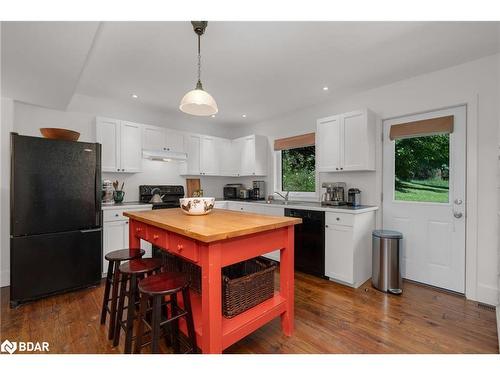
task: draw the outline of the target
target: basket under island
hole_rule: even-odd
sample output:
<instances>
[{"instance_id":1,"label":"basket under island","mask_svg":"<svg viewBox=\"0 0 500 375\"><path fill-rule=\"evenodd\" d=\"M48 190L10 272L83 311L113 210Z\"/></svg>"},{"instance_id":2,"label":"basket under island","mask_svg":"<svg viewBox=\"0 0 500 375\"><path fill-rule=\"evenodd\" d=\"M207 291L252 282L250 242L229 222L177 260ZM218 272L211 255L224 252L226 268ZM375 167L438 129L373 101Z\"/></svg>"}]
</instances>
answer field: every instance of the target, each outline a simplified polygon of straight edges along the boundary
<instances>
[{"instance_id":1,"label":"basket under island","mask_svg":"<svg viewBox=\"0 0 500 375\"><path fill-rule=\"evenodd\" d=\"M282 329L285 335L292 336L294 327L294 225L302 223L300 218L269 216L215 209L209 215L199 216L188 216L179 209L161 209L151 211L127 212L123 214L130 218L129 235L129 247L140 247L140 239L144 240L201 267L202 282L201 295L191 292L193 314L197 343L203 353L222 353L223 350L275 318L280 317ZM250 259L280 248L280 287L271 298L230 319L224 318L222 314L221 272L223 267ZM186 333L185 323L181 320L180 329Z\"/></svg>"}]
</instances>

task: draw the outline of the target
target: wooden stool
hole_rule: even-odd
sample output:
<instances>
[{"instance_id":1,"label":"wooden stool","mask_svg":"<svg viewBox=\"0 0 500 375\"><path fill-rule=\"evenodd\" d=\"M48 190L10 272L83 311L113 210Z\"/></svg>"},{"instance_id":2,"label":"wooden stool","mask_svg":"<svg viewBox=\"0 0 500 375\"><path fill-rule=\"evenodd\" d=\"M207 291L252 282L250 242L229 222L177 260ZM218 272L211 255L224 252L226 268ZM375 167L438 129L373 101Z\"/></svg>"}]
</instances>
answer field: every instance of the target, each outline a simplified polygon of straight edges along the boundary
<instances>
[{"instance_id":1,"label":"wooden stool","mask_svg":"<svg viewBox=\"0 0 500 375\"><path fill-rule=\"evenodd\" d=\"M145 254L144 250L136 248L128 248L119 250L113 251L105 255L105 258L108 262L108 267L101 313L101 324L105 324L107 312L110 314L110 319L108 335L108 339L113 339L115 326L117 302L118 298L118 286L120 277L119 270L120 262L140 258ZM113 285L112 294L111 298L109 297L111 285ZM111 307L107 306L111 300Z\"/></svg>"},{"instance_id":2,"label":"wooden stool","mask_svg":"<svg viewBox=\"0 0 500 375\"><path fill-rule=\"evenodd\" d=\"M142 347L151 343L152 349L152 353L159 353L159 341L161 328L166 325L170 325L175 354L179 352L179 319L183 316L186 322L189 343L191 347L186 353L196 353L197 348L196 343L196 339L191 306L188 282L183 274L174 272L165 272L140 280L138 287L141 294L137 333L134 353L141 353ZM145 318L146 314L152 310L151 329L151 341L143 344L142 342L144 334L144 324L149 325ZM167 313L166 320L161 321L161 306L165 304L170 304L170 318ZM181 292L184 307L182 310L177 303L177 293ZM151 310L147 308L148 302L152 300L152 305ZM171 297L169 301L164 301L167 296Z\"/></svg>"},{"instance_id":3,"label":"wooden stool","mask_svg":"<svg viewBox=\"0 0 500 375\"><path fill-rule=\"evenodd\" d=\"M138 305L138 296L137 287L138 281L147 276L151 276L155 272L157 272L161 269L162 263L161 259L155 258L141 258L124 263L120 265L119 270L121 275L119 299L113 343L114 347L119 344L120 336L120 329L124 328L125 334L125 344L124 353L131 353L132 349L133 329L133 324L136 317L136 312ZM123 313L125 309L127 310L125 320L123 320ZM125 307L125 297L127 297L127 307ZM127 282L129 286L127 291Z\"/></svg>"}]
</instances>

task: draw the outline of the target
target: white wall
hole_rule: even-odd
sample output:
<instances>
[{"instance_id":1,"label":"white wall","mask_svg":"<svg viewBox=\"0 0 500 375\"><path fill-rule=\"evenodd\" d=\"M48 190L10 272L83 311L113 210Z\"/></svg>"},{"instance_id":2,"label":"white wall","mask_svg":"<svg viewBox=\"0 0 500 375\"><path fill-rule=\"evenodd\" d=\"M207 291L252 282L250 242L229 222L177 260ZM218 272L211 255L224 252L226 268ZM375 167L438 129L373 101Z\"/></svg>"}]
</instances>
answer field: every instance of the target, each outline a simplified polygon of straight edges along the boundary
<instances>
[{"instance_id":1,"label":"white wall","mask_svg":"<svg viewBox=\"0 0 500 375\"><path fill-rule=\"evenodd\" d=\"M498 265L498 250L497 183L495 170L498 154L498 107L499 103L498 86L499 75L498 68L500 57L495 55L468 63L423 75L371 90L297 111L275 119L262 122L244 130L251 133L268 135L270 149L273 139L315 131L316 119L365 107L375 111L381 120L466 103L468 107L468 127L477 126L477 165L469 165L470 173L477 173L477 181L473 181L478 191L478 203L470 202L473 208L468 214L473 215L477 209L477 239L471 239L467 241L477 241L476 268L468 277L473 286L469 289L467 297L494 305L498 302L498 283L497 279ZM349 185L358 186L363 192L362 197L363 203L380 205L381 179L381 146L377 136L377 172L362 172L326 173L320 175L320 181L344 181ZM268 192L273 186L273 172L270 168L268 180ZM381 131L381 121L378 121L378 135ZM269 164L271 169L273 164L270 159Z\"/></svg>"},{"instance_id":2,"label":"white wall","mask_svg":"<svg viewBox=\"0 0 500 375\"><path fill-rule=\"evenodd\" d=\"M1 251L0 255L1 267L1 275L0 286L9 285L9 239L10 231L9 226L10 218L9 214L10 158L10 141L9 132L14 131L22 135L41 136L38 128L47 127L58 127L72 129L81 133L80 141L91 142L96 142L95 125L95 116L102 116L166 127L179 130L232 138L241 130L217 124L216 119L208 118L198 119L181 114L173 117L152 108L148 108L135 103L124 103L107 99L96 98L80 95L75 95L68 107L68 111L62 111L50 109L14 101L10 99L2 98L1 151L1 196L0 203ZM103 179L125 181L125 201L136 201L140 198L138 186L142 184L179 184L185 186L185 177L180 176L177 162L164 162L143 160L143 172L134 174L103 173ZM225 183L243 183L250 187L252 178L200 177L205 196L222 197L222 188Z\"/></svg>"},{"instance_id":3,"label":"white wall","mask_svg":"<svg viewBox=\"0 0 500 375\"><path fill-rule=\"evenodd\" d=\"M17 102L15 102L14 127L15 131L23 135L40 136L39 127L59 127L72 129L81 133L80 141L95 142L96 138L95 129L95 115L127 120L191 132L196 132L230 138L234 132L231 127L221 126L207 119L200 120L196 119L190 121L168 118L164 113L137 106L125 105L119 102L105 99L98 99L76 94L69 106L72 111L60 111ZM138 201L138 186L142 184L176 184L185 185L185 178L179 175L177 162L164 162L143 160L143 172L134 174L108 173L103 173L103 179L125 181L125 201ZM246 179L211 177L201 177L201 184L206 196L222 197L222 188L224 184L229 182L233 183L238 182L249 184L252 179Z\"/></svg>"},{"instance_id":4,"label":"white wall","mask_svg":"<svg viewBox=\"0 0 500 375\"><path fill-rule=\"evenodd\" d=\"M0 138L0 286L9 285L10 275L10 216L9 212L10 208L10 138L9 134L13 128L14 103L12 99L5 98L1 98L0 113L1 111Z\"/></svg>"}]
</instances>

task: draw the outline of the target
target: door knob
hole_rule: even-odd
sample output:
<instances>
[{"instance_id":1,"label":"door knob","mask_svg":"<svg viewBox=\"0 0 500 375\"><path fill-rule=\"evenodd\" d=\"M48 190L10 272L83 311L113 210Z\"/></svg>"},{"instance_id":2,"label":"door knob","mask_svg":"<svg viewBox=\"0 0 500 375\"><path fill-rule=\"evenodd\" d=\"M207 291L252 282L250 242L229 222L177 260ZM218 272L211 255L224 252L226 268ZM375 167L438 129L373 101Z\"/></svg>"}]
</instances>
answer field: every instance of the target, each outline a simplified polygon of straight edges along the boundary
<instances>
[{"instance_id":1,"label":"door knob","mask_svg":"<svg viewBox=\"0 0 500 375\"><path fill-rule=\"evenodd\" d=\"M464 202L460 199L455 199L454 202L456 205L460 205Z\"/></svg>"},{"instance_id":2,"label":"door knob","mask_svg":"<svg viewBox=\"0 0 500 375\"><path fill-rule=\"evenodd\" d=\"M456 210L453 214L456 219L457 217L457 219L462 217L463 216L462 212L456 212Z\"/></svg>"}]
</instances>

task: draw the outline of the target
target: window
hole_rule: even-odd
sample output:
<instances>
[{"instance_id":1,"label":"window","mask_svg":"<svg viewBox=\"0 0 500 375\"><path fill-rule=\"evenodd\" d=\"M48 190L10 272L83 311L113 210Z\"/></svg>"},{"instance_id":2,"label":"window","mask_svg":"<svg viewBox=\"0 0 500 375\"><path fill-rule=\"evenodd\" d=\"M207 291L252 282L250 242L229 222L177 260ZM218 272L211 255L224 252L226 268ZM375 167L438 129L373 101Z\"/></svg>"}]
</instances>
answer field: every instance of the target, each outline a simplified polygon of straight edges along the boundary
<instances>
[{"instance_id":1,"label":"window","mask_svg":"<svg viewBox=\"0 0 500 375\"><path fill-rule=\"evenodd\" d=\"M449 134L436 135L397 139L395 141L395 185L394 199L401 201L411 201L424 202L449 203Z\"/></svg>"},{"instance_id":2,"label":"window","mask_svg":"<svg viewBox=\"0 0 500 375\"><path fill-rule=\"evenodd\" d=\"M281 154L281 181L281 191L286 191L308 193L316 193L315 153L315 146L307 146L305 147L295 148L279 151Z\"/></svg>"}]
</instances>

